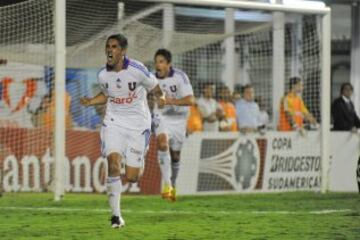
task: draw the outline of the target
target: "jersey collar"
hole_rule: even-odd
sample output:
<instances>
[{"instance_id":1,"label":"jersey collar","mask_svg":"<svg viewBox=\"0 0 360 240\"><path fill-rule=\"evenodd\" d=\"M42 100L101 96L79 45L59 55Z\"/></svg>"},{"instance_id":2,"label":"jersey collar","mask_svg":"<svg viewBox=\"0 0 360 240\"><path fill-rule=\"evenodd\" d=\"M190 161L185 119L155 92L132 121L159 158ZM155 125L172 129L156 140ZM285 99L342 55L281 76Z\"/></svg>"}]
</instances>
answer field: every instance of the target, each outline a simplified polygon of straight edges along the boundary
<instances>
[{"instance_id":1,"label":"jersey collar","mask_svg":"<svg viewBox=\"0 0 360 240\"><path fill-rule=\"evenodd\" d=\"M124 58L122 70L127 69L130 62L129 58L126 56L124 56ZM111 71L112 68L106 64L106 67L107 71Z\"/></svg>"},{"instance_id":2,"label":"jersey collar","mask_svg":"<svg viewBox=\"0 0 360 240\"><path fill-rule=\"evenodd\" d=\"M129 58L126 56L124 56L123 69L127 69L130 62Z\"/></svg>"}]
</instances>

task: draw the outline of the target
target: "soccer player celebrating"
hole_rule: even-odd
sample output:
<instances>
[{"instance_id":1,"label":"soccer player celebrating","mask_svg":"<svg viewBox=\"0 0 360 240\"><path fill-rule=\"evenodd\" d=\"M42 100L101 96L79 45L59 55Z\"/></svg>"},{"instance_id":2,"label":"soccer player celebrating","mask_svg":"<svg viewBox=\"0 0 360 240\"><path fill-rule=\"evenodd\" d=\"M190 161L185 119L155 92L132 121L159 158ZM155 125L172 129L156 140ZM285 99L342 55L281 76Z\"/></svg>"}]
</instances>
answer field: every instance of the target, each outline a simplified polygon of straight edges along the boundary
<instances>
[{"instance_id":1,"label":"soccer player celebrating","mask_svg":"<svg viewBox=\"0 0 360 240\"><path fill-rule=\"evenodd\" d=\"M176 201L176 192L175 187L179 169L180 153L182 145L186 136L186 128L189 106L193 105L195 101L193 94L193 90L188 77L185 73L172 67L171 61L172 56L170 51L166 49L158 49L154 57L156 72L156 76L159 81L160 88L165 94L165 104L164 108L159 107L157 110L161 120L158 128L156 128L155 132L157 136L158 158L164 184L161 195L165 199L172 201Z\"/></svg>"},{"instance_id":2,"label":"soccer player celebrating","mask_svg":"<svg viewBox=\"0 0 360 240\"><path fill-rule=\"evenodd\" d=\"M153 91L158 98L160 107L164 104L166 100L162 96L162 92L154 75L150 73L143 64L126 56L126 51L128 44L127 38L121 34L109 36L106 42L106 48L107 64L98 73L98 81L102 90L99 94L92 98L83 97L80 101L82 105L87 106L106 104L106 112L100 133L101 137L101 148L103 156L107 157L108 169L107 187L109 203L112 211L111 224L112 228L119 228L125 225L120 210L120 197L122 190L122 185L120 177L121 160L125 163L126 180L133 183L138 181L144 162L144 156L149 140L150 135L151 119L146 97L148 91Z\"/></svg>"}]
</instances>

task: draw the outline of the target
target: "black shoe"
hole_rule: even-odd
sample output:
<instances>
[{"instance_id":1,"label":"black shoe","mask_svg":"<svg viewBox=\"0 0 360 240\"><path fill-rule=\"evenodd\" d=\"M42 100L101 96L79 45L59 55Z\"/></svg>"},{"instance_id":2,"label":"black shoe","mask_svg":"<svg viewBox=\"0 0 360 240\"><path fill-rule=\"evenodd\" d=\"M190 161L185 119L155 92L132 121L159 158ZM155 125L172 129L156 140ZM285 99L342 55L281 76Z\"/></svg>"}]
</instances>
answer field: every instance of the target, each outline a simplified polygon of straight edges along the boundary
<instances>
[{"instance_id":1,"label":"black shoe","mask_svg":"<svg viewBox=\"0 0 360 240\"><path fill-rule=\"evenodd\" d=\"M113 215L111 218L111 227L114 228L120 228L124 226L125 226L125 222L123 218L120 216L121 217Z\"/></svg>"}]
</instances>

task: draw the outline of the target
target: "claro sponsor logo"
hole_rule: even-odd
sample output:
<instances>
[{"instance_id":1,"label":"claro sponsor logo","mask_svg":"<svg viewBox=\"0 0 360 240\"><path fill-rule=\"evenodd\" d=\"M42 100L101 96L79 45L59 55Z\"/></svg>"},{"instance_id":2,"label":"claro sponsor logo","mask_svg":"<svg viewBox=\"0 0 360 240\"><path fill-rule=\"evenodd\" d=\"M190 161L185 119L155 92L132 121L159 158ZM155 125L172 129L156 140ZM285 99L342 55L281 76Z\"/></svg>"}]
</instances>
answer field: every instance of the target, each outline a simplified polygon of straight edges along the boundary
<instances>
[{"instance_id":1,"label":"claro sponsor logo","mask_svg":"<svg viewBox=\"0 0 360 240\"><path fill-rule=\"evenodd\" d=\"M129 93L129 96L127 97L123 97L111 98L110 101L111 103L120 104L130 104L134 101L133 100L137 98L138 97L134 94L136 93Z\"/></svg>"}]
</instances>

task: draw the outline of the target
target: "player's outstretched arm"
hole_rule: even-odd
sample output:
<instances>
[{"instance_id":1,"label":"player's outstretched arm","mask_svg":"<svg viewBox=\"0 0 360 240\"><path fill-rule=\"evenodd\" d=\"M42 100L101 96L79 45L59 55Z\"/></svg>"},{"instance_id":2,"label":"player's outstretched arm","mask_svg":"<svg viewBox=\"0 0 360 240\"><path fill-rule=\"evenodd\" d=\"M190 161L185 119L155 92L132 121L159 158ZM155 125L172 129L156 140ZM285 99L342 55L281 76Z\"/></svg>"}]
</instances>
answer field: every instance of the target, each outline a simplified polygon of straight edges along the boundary
<instances>
[{"instance_id":1,"label":"player's outstretched arm","mask_svg":"<svg viewBox=\"0 0 360 240\"><path fill-rule=\"evenodd\" d=\"M80 98L80 102L82 105L88 107L86 106L100 105L105 104L107 102L107 98L108 98L104 93L100 92L99 94L92 98L84 97Z\"/></svg>"},{"instance_id":2,"label":"player's outstretched arm","mask_svg":"<svg viewBox=\"0 0 360 240\"><path fill-rule=\"evenodd\" d=\"M159 108L162 108L165 104L165 96L159 85L160 84L157 84L154 89L150 92L150 94L154 94L157 99L157 101Z\"/></svg>"},{"instance_id":3,"label":"player's outstretched arm","mask_svg":"<svg viewBox=\"0 0 360 240\"><path fill-rule=\"evenodd\" d=\"M190 106L195 104L195 99L193 95L191 95L178 99L172 98L168 98L164 99L166 100L165 105L169 105L184 106Z\"/></svg>"}]
</instances>

